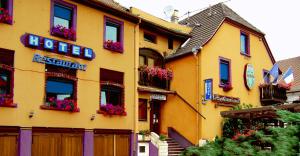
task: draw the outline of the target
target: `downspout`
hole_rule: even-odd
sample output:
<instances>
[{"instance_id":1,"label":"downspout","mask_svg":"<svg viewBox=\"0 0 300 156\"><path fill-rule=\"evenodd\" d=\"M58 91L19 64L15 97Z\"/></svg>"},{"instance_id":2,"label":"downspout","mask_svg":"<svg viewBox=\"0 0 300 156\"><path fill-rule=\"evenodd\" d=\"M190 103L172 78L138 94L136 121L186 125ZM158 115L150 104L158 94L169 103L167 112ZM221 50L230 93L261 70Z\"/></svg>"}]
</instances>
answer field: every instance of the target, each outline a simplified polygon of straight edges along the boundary
<instances>
[{"instance_id":1,"label":"downspout","mask_svg":"<svg viewBox=\"0 0 300 156\"><path fill-rule=\"evenodd\" d=\"M138 111L137 105L138 101L137 79L138 75L138 66L137 68L138 62L138 58L140 57L136 57L139 55L139 47L136 46L140 45L136 42L139 42L139 38L137 36L139 32L139 26L141 22L141 19L139 19L139 22L135 25L134 32L134 67L134 90L135 88L134 97L134 113L133 117L134 121L134 128L133 126L134 131L133 140L134 138L133 145L134 146L133 148L132 146L133 150L132 156L137 156L137 149L136 147L138 147L137 135L136 135L138 131L138 121L137 117Z\"/></svg>"},{"instance_id":2,"label":"downspout","mask_svg":"<svg viewBox=\"0 0 300 156\"><path fill-rule=\"evenodd\" d=\"M196 99L197 111L198 113L200 109L199 104L200 106L200 88L199 90L200 86L199 87L200 83L200 72L199 61L199 57L198 53L201 51L202 47L198 48L200 49L194 49L196 50L192 51L195 59L196 61ZM196 136L197 142L199 141L199 137L200 123L199 115L197 113L196 115L197 127L196 129L197 133L196 131Z\"/></svg>"}]
</instances>

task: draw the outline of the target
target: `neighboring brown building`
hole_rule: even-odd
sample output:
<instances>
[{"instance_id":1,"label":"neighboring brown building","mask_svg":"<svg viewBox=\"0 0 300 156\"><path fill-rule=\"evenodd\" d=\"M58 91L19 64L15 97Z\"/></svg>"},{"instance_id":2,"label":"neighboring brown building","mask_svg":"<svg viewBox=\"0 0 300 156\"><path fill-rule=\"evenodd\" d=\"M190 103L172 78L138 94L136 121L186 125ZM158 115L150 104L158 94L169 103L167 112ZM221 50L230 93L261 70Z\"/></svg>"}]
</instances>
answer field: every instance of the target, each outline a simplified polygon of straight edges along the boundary
<instances>
[{"instance_id":1,"label":"neighboring brown building","mask_svg":"<svg viewBox=\"0 0 300 156\"><path fill-rule=\"evenodd\" d=\"M288 59L278 61L279 67L281 70L281 71L285 72L289 67L292 67L294 75L294 82L292 83L292 87L288 92L288 102L298 101L299 103L300 99L300 56L296 57Z\"/></svg>"}]
</instances>

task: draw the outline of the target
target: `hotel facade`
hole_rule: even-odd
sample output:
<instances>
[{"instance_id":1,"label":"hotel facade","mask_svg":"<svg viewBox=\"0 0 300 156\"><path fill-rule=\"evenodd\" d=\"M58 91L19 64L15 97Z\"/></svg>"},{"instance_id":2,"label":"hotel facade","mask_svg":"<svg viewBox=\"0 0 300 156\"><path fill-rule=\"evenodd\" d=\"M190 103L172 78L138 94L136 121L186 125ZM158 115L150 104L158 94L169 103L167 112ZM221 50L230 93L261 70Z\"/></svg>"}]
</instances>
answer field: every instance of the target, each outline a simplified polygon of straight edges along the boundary
<instances>
[{"instance_id":1,"label":"hotel facade","mask_svg":"<svg viewBox=\"0 0 300 156\"><path fill-rule=\"evenodd\" d=\"M136 8L127 9L111 0L32 0L28 3L18 0L0 0L0 78L0 152L6 155L37 156L43 155L56 156L73 156L82 155L86 156L169 155L177 155L182 149L205 140L211 140L217 135L221 135L222 123L221 112L241 103L251 104L258 107L261 103L259 84L264 81L264 73L273 66L274 59L262 32L243 19L224 4L220 3L178 23L175 11L172 22L165 21ZM160 134L166 135L168 140L159 139Z\"/></svg>"}]
</instances>

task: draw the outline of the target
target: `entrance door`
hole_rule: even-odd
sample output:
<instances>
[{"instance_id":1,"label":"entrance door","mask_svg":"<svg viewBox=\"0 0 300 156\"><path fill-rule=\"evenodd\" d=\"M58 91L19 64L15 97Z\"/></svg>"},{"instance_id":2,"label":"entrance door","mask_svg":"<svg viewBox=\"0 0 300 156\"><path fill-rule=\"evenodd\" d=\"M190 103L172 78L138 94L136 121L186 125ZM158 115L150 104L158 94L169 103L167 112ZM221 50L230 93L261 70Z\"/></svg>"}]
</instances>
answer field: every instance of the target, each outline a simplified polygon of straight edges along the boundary
<instances>
[{"instance_id":1,"label":"entrance door","mask_svg":"<svg viewBox=\"0 0 300 156\"><path fill-rule=\"evenodd\" d=\"M150 115L150 131L152 132L156 132L154 133L160 134L160 101L155 100L151 100L153 101L150 101L151 108Z\"/></svg>"}]
</instances>

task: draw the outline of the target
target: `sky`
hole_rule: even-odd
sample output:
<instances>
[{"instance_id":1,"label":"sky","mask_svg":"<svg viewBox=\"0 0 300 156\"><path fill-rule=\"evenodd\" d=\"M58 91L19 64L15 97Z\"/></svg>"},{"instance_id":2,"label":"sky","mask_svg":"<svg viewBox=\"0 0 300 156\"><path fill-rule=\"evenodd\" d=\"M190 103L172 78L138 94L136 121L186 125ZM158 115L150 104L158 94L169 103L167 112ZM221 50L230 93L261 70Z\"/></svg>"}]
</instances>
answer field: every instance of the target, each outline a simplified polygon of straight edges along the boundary
<instances>
[{"instance_id":1,"label":"sky","mask_svg":"<svg viewBox=\"0 0 300 156\"><path fill-rule=\"evenodd\" d=\"M181 17L188 12L192 12L196 13L200 10L220 2L224 2L228 6L253 25L259 29L266 34L267 41L276 60L280 60L295 57L300 56L300 50L298 46L300 45L300 0L115 0L115 1L128 8L132 6L140 9L151 14L167 20L167 17L164 13L164 9L168 6L172 6L172 8L179 10L179 16Z\"/></svg>"}]
</instances>

